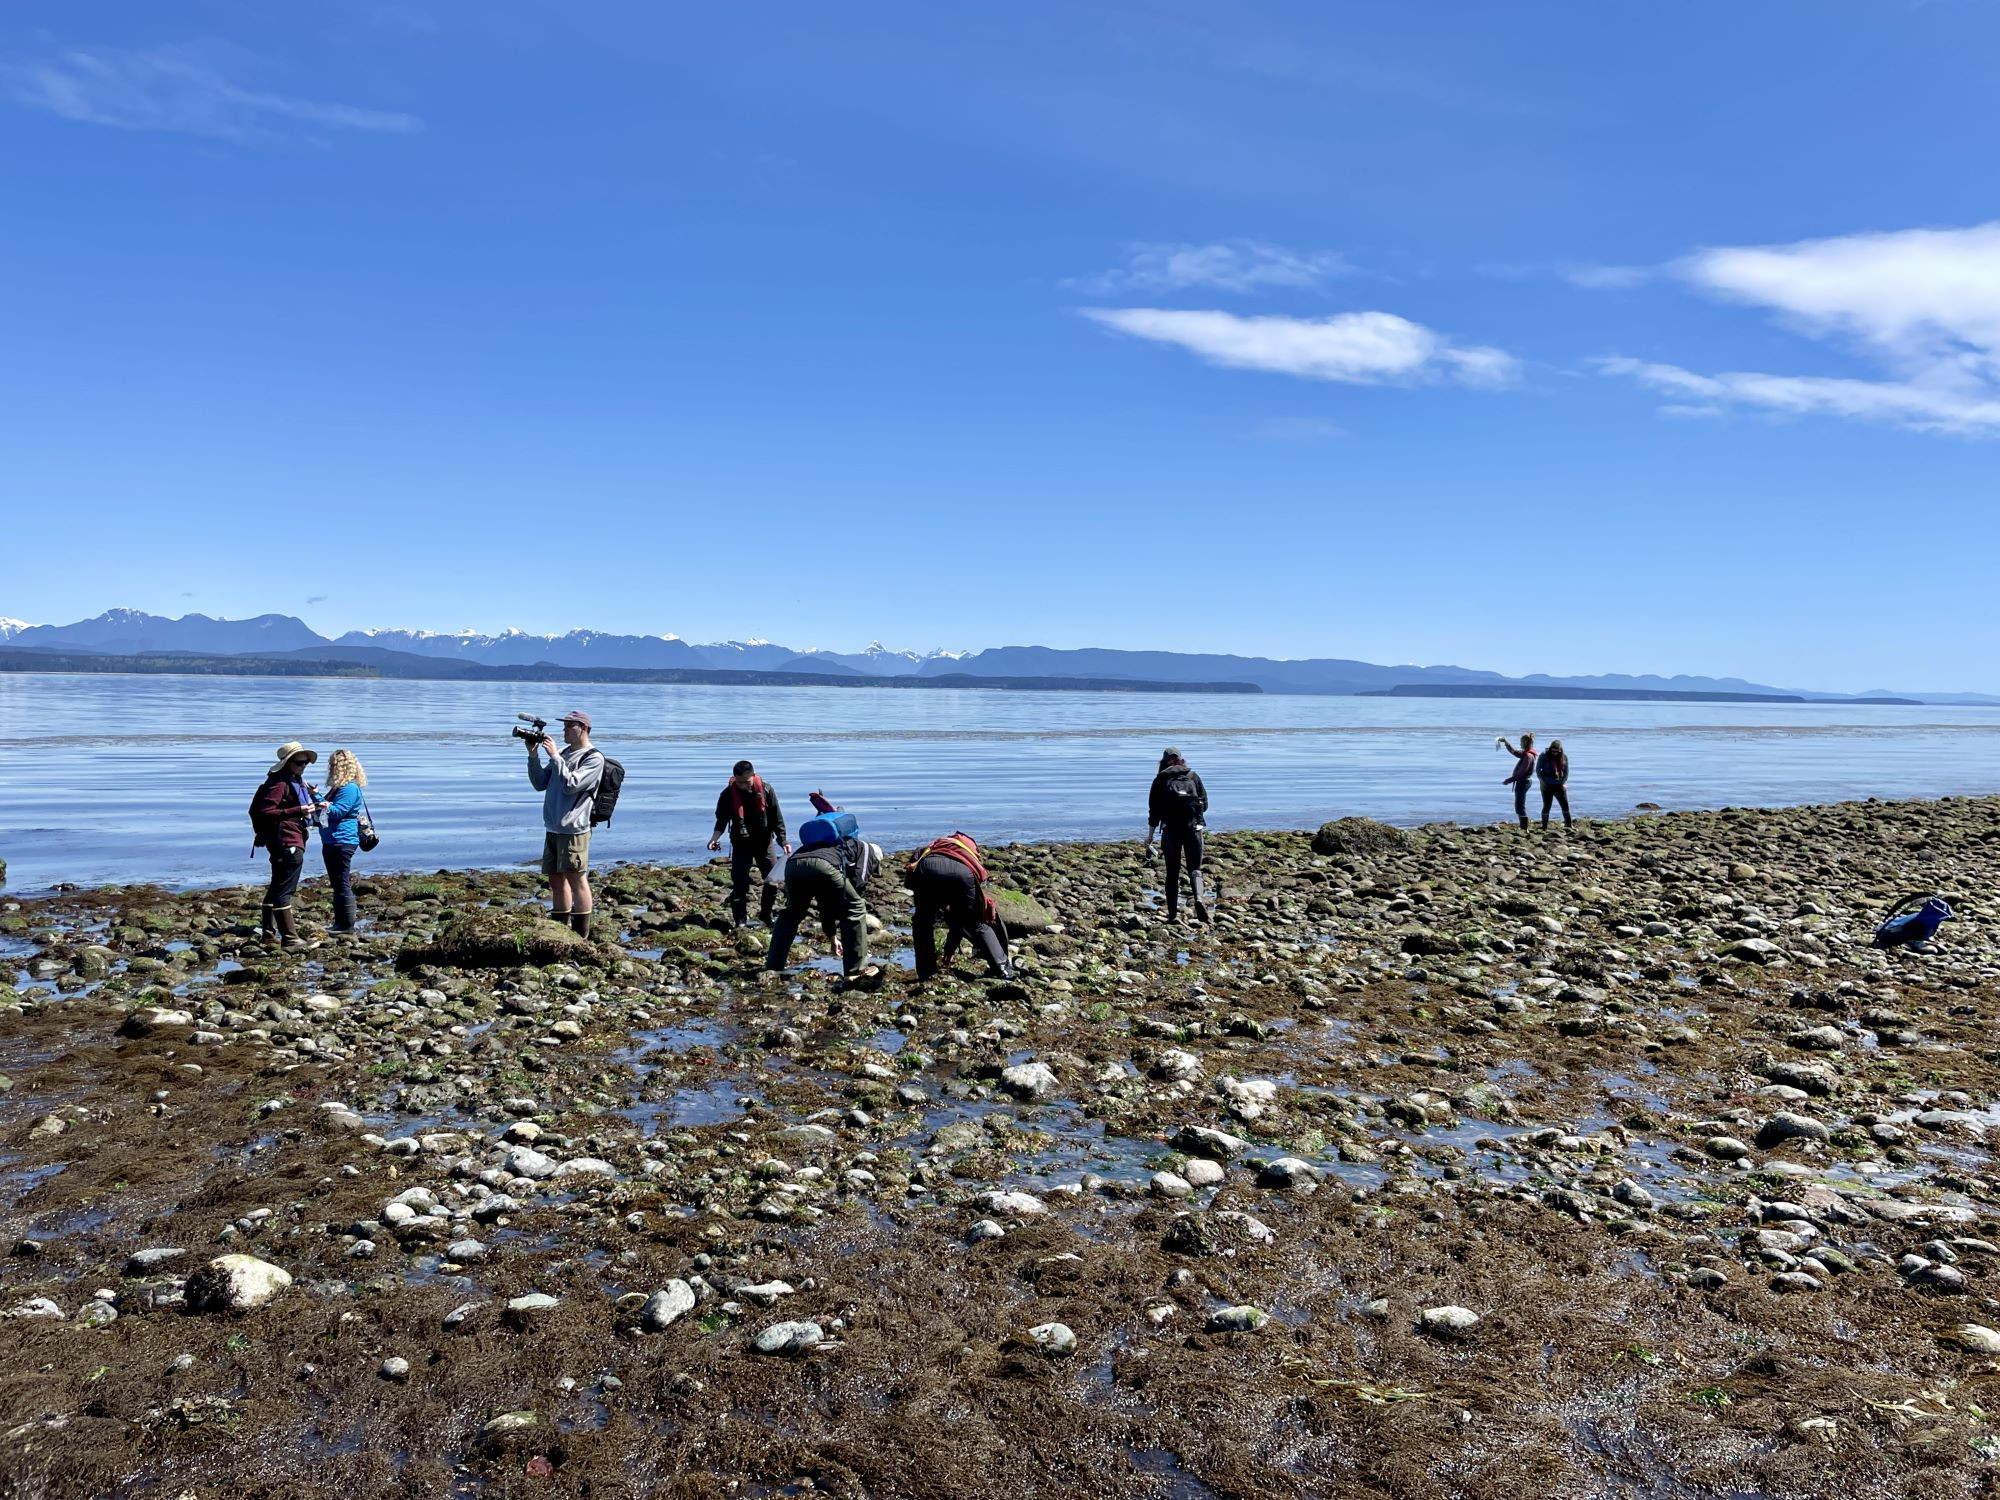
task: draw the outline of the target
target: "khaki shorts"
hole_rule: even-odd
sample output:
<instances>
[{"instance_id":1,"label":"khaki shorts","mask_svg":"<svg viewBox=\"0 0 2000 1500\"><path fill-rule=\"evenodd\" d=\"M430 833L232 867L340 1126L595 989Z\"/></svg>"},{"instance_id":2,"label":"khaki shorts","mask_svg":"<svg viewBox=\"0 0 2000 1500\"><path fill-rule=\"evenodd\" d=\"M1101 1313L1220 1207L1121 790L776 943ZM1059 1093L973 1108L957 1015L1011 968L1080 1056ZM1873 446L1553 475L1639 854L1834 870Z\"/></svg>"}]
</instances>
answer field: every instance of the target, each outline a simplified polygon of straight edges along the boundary
<instances>
[{"instance_id":1,"label":"khaki shorts","mask_svg":"<svg viewBox=\"0 0 2000 1500\"><path fill-rule=\"evenodd\" d=\"M573 834L546 833L541 864L542 873L546 875L587 873L589 866L588 852L591 834L586 831Z\"/></svg>"}]
</instances>

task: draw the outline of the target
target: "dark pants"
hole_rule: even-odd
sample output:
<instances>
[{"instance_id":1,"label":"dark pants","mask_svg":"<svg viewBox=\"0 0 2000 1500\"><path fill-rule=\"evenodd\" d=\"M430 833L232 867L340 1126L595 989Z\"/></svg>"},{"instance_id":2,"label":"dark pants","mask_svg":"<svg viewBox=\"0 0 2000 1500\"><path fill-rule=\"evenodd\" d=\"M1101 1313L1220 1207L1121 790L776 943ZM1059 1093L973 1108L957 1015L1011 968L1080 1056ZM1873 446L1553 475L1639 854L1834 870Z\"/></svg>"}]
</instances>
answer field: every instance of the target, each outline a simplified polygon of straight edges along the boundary
<instances>
[{"instance_id":1,"label":"dark pants","mask_svg":"<svg viewBox=\"0 0 2000 1500\"><path fill-rule=\"evenodd\" d=\"M1178 914L1180 875L1184 861L1198 908L1203 896L1200 878L1203 867L1204 851L1203 833L1198 826L1191 826L1181 830L1169 824L1162 826L1161 845L1164 855L1166 882L1165 894L1167 914L1170 920Z\"/></svg>"},{"instance_id":2,"label":"dark pants","mask_svg":"<svg viewBox=\"0 0 2000 1500\"><path fill-rule=\"evenodd\" d=\"M760 918L770 922L779 889L769 879L776 862L769 856L769 840L761 846L731 842L731 878L730 907L733 920L740 925L746 921L751 870L754 864L764 881L760 897Z\"/></svg>"},{"instance_id":3,"label":"dark pants","mask_svg":"<svg viewBox=\"0 0 2000 1500\"><path fill-rule=\"evenodd\" d=\"M292 906L304 865L305 853L303 848L275 845L268 847L271 867L271 876L264 905L273 910L287 910Z\"/></svg>"},{"instance_id":4,"label":"dark pants","mask_svg":"<svg viewBox=\"0 0 2000 1500\"><path fill-rule=\"evenodd\" d=\"M985 920L978 883L971 870L958 861L942 855L930 855L919 862L912 886L915 908L913 923L917 977L930 978L939 969L934 930L941 920L948 930L943 956L949 960L962 940L970 940L985 958L994 975L1007 978L1010 973L1004 949L993 926Z\"/></svg>"},{"instance_id":5,"label":"dark pants","mask_svg":"<svg viewBox=\"0 0 2000 1500\"><path fill-rule=\"evenodd\" d=\"M822 928L830 931L837 923L842 946L843 972L852 975L867 964L866 910L861 892L853 885L838 860L795 856L787 862L784 908L774 923L765 967L778 971L785 966L796 934L815 904L818 908Z\"/></svg>"},{"instance_id":6,"label":"dark pants","mask_svg":"<svg viewBox=\"0 0 2000 1500\"><path fill-rule=\"evenodd\" d=\"M1513 782L1515 811L1521 827L1526 828L1530 823L1527 802L1529 782L1524 778Z\"/></svg>"},{"instance_id":7,"label":"dark pants","mask_svg":"<svg viewBox=\"0 0 2000 1500\"><path fill-rule=\"evenodd\" d=\"M332 899L334 917L333 930L339 932L353 932L356 922L356 907L350 881L351 866L356 852L355 846L323 841L322 851Z\"/></svg>"},{"instance_id":8,"label":"dark pants","mask_svg":"<svg viewBox=\"0 0 2000 1500\"><path fill-rule=\"evenodd\" d=\"M1571 826L1573 822L1565 784L1545 781L1541 785L1541 824L1546 828L1550 822L1551 803L1559 804L1562 811L1565 827Z\"/></svg>"}]
</instances>

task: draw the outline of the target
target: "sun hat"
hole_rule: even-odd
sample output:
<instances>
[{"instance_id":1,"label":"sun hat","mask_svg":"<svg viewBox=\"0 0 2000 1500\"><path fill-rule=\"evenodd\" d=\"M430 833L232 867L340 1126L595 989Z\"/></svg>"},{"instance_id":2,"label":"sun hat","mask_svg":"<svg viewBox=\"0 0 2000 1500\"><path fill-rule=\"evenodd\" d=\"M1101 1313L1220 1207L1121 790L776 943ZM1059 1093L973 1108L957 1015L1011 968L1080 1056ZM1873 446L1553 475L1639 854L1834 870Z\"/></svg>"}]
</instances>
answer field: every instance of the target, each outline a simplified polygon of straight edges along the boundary
<instances>
[{"instance_id":1,"label":"sun hat","mask_svg":"<svg viewBox=\"0 0 2000 1500\"><path fill-rule=\"evenodd\" d=\"M564 715L561 722L566 724L572 722L578 723L588 733L594 728L589 714L580 710L571 710Z\"/></svg>"},{"instance_id":2,"label":"sun hat","mask_svg":"<svg viewBox=\"0 0 2000 1500\"><path fill-rule=\"evenodd\" d=\"M309 763L316 762L318 758L317 752L306 749L300 742L290 741L278 746L276 753L276 759L268 774L275 775L283 771L290 760L297 755L304 754Z\"/></svg>"}]
</instances>

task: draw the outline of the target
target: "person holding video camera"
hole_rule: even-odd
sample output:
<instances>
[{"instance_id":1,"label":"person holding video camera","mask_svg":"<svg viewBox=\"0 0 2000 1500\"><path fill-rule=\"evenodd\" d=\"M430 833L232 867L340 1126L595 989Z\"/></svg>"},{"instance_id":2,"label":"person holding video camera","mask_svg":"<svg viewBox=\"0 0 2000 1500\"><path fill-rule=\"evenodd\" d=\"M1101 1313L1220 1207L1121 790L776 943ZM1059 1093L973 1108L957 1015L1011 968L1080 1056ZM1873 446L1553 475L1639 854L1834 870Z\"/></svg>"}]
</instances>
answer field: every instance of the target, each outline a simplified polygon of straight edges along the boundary
<instances>
[{"instance_id":1,"label":"person holding video camera","mask_svg":"<svg viewBox=\"0 0 2000 1500\"><path fill-rule=\"evenodd\" d=\"M548 735L527 739L528 773L531 784L543 794L544 842L541 870L550 880L552 899L551 918L588 939L593 902L587 873L593 804L606 760L591 743L592 720L586 712L572 710L561 718L564 743L560 751Z\"/></svg>"}]
</instances>

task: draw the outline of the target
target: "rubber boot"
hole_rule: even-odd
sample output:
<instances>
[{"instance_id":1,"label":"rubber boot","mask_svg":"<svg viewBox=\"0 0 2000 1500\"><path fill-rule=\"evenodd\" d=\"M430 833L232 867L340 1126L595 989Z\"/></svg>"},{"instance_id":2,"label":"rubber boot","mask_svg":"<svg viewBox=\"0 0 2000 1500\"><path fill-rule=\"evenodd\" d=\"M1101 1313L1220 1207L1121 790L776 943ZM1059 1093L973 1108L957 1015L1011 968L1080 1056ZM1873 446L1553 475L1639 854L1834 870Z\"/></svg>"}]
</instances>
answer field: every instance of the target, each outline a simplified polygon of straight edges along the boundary
<instances>
[{"instance_id":1,"label":"rubber boot","mask_svg":"<svg viewBox=\"0 0 2000 1500\"><path fill-rule=\"evenodd\" d=\"M777 897L780 888L767 881L762 885L759 906L759 921L768 927L773 921Z\"/></svg>"},{"instance_id":2,"label":"rubber boot","mask_svg":"<svg viewBox=\"0 0 2000 1500\"><path fill-rule=\"evenodd\" d=\"M591 914L589 910L577 912L573 911L569 915L569 923L573 931L587 940L590 936Z\"/></svg>"},{"instance_id":3,"label":"rubber boot","mask_svg":"<svg viewBox=\"0 0 2000 1500\"><path fill-rule=\"evenodd\" d=\"M1211 920L1211 909L1206 896L1203 874L1198 871L1192 873L1190 878L1192 886L1194 909L1197 920L1205 924Z\"/></svg>"},{"instance_id":4,"label":"rubber boot","mask_svg":"<svg viewBox=\"0 0 2000 1500\"><path fill-rule=\"evenodd\" d=\"M572 927L572 913L566 909L560 910L552 908L549 913L549 920L561 926Z\"/></svg>"},{"instance_id":5,"label":"rubber boot","mask_svg":"<svg viewBox=\"0 0 2000 1500\"><path fill-rule=\"evenodd\" d=\"M273 943L281 941L274 907L268 900L262 904L260 916L259 931L259 939Z\"/></svg>"},{"instance_id":6,"label":"rubber boot","mask_svg":"<svg viewBox=\"0 0 2000 1500\"><path fill-rule=\"evenodd\" d=\"M292 907L274 908L274 914L283 946L288 949L302 948L306 946L305 940L299 936L296 928Z\"/></svg>"}]
</instances>

